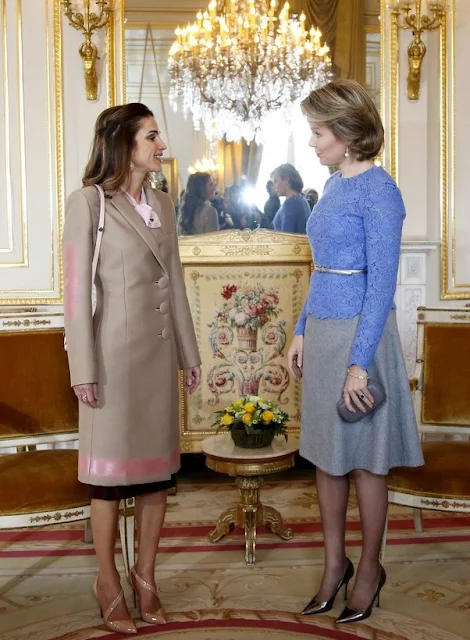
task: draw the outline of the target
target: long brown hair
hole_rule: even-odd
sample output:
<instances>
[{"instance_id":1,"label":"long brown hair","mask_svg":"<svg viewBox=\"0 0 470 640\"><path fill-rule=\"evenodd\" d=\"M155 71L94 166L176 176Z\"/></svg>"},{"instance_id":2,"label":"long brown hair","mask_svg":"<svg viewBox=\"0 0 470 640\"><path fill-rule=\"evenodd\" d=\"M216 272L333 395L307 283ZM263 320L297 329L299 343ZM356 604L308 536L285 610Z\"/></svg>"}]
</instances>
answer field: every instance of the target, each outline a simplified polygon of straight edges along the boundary
<instances>
[{"instance_id":1,"label":"long brown hair","mask_svg":"<svg viewBox=\"0 0 470 640\"><path fill-rule=\"evenodd\" d=\"M94 138L89 160L84 173L82 181L84 186L99 184L106 190L115 191L126 182L129 174L132 152L135 142L136 135L140 128L142 119L149 117L153 117L153 113L144 105L140 103L130 103L125 105L111 107L103 111L98 117L95 125Z\"/></svg>"},{"instance_id":2,"label":"long brown hair","mask_svg":"<svg viewBox=\"0 0 470 640\"><path fill-rule=\"evenodd\" d=\"M183 200L180 211L179 221L180 235L190 235L195 233L194 228L194 217L196 213L202 206L207 199L207 187L208 183L211 178L210 174L206 172L197 172L189 176Z\"/></svg>"}]
</instances>

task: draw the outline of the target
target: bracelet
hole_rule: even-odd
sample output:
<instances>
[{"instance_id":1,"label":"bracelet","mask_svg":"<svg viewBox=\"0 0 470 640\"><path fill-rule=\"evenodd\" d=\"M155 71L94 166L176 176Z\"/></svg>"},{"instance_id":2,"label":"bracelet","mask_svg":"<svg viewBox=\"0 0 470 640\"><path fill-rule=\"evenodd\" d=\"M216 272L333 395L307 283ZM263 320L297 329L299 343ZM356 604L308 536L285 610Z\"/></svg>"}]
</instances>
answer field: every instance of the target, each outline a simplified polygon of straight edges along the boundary
<instances>
[{"instance_id":1,"label":"bracelet","mask_svg":"<svg viewBox=\"0 0 470 640\"><path fill-rule=\"evenodd\" d=\"M351 372L351 371L348 367L347 372L347 374L350 375L350 376L360 380L367 380L369 376L367 374L365 375L357 375Z\"/></svg>"}]
</instances>

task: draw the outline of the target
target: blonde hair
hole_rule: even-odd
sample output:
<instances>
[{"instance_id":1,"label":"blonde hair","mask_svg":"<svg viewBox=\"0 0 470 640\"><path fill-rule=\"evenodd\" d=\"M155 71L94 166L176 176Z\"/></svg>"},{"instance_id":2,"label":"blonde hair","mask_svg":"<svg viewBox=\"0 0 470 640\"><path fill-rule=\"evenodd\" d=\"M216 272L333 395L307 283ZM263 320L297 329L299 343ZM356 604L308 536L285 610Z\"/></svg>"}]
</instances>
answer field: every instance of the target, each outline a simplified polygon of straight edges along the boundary
<instances>
[{"instance_id":1,"label":"blonde hair","mask_svg":"<svg viewBox=\"0 0 470 640\"><path fill-rule=\"evenodd\" d=\"M338 80L329 83L311 92L301 103L301 108L306 117L319 125L327 126L338 139L348 143L350 153L354 154L359 161L374 159L381 151L384 140L384 131L380 116L376 107L368 93L358 82L351 80Z\"/></svg>"}]
</instances>

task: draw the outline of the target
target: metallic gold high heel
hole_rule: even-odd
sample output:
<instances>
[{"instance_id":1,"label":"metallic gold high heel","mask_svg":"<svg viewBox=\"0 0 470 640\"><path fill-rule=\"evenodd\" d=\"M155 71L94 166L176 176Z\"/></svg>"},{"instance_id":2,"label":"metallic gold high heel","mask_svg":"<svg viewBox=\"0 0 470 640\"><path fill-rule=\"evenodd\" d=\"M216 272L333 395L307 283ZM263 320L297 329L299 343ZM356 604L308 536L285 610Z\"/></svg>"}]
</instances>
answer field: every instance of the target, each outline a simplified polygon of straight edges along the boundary
<instances>
[{"instance_id":1,"label":"metallic gold high heel","mask_svg":"<svg viewBox=\"0 0 470 640\"><path fill-rule=\"evenodd\" d=\"M123 634L137 634L137 629L132 619L124 620L109 620L109 617L113 612L121 601L124 600L124 594L122 589L104 613L103 612L98 596L97 584L98 580L98 576L97 575L93 587L93 592L100 608L100 612L103 618L105 626L108 630Z\"/></svg>"},{"instance_id":2,"label":"metallic gold high heel","mask_svg":"<svg viewBox=\"0 0 470 640\"><path fill-rule=\"evenodd\" d=\"M344 599L347 600L347 594L348 584L354 573L354 568L352 562L347 558L347 567L332 596L329 600L321 602L317 601L315 596L303 610L301 615L313 615L327 612L332 608L337 594L343 585L345 586L345 592Z\"/></svg>"},{"instance_id":3,"label":"metallic gold high heel","mask_svg":"<svg viewBox=\"0 0 470 640\"><path fill-rule=\"evenodd\" d=\"M363 620L367 618L371 615L372 609L375 601L377 601L377 607L380 607L380 592L386 581L386 573L383 567L380 564L380 576L379 581L370 605L364 610L356 611L346 607L335 622L340 624L345 623L351 623Z\"/></svg>"},{"instance_id":4,"label":"metallic gold high heel","mask_svg":"<svg viewBox=\"0 0 470 640\"><path fill-rule=\"evenodd\" d=\"M139 606L140 604L140 595L137 589L137 585L149 591L155 595L160 606L156 612L145 612L141 610L140 605L139 607L141 619L150 624L166 624L167 620L165 612L161 604L156 590L152 585L141 578L137 573L135 567L133 567L130 572L129 577L129 581L133 589L135 606L137 607L137 596L139 599Z\"/></svg>"}]
</instances>

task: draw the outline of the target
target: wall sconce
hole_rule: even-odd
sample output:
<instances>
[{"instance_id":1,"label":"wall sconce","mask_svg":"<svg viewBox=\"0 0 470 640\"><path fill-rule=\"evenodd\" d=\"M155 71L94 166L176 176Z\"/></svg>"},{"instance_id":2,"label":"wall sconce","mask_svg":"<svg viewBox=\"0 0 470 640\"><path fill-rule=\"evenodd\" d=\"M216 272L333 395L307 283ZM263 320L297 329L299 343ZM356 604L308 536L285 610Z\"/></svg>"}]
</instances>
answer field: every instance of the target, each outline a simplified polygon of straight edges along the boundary
<instances>
[{"instance_id":1,"label":"wall sconce","mask_svg":"<svg viewBox=\"0 0 470 640\"><path fill-rule=\"evenodd\" d=\"M83 61L86 92L87 100L97 100L98 94L98 78L96 68L96 60L99 59L97 46L91 41L92 34L96 31L106 26L113 8L108 6L109 0L96 0L96 4L99 10L99 13L90 12L90 0L83 0L83 13L79 12L73 12L72 7L72 0L62 0L62 4L64 8L64 12L69 21L70 25L85 35L85 40L79 48L79 53Z\"/></svg>"},{"instance_id":2,"label":"wall sconce","mask_svg":"<svg viewBox=\"0 0 470 640\"><path fill-rule=\"evenodd\" d=\"M423 0L415 0L414 2L399 0L390 3L391 12L393 23L396 28L408 29L412 31L414 37L408 47L408 54L409 72L407 78L407 96L409 100L418 100L420 92L421 68L423 59L426 53L426 47L421 38L422 31L439 29L444 22L446 11L446 0L427 0L428 9L431 15L422 14L421 4Z\"/></svg>"}]
</instances>

